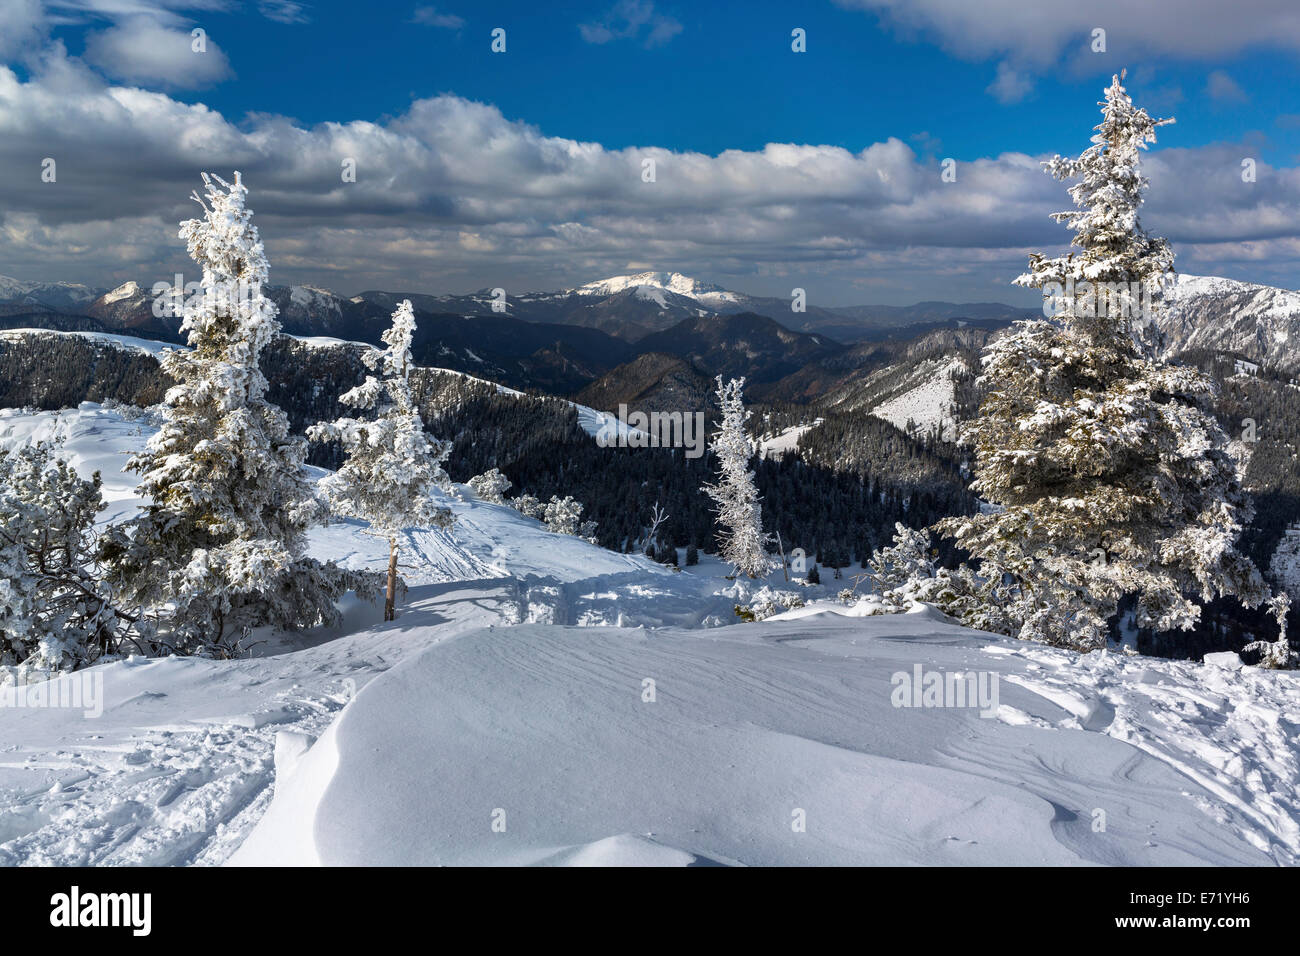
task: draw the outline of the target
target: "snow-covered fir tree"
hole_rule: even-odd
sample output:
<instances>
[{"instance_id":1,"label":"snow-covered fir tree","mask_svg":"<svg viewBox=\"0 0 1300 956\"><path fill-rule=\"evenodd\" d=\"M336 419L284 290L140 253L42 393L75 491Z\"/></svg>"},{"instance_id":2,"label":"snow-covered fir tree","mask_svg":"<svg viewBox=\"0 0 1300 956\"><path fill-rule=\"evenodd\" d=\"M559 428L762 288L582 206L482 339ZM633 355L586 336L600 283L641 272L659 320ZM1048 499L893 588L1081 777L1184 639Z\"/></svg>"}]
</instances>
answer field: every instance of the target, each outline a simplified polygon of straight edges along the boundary
<instances>
[{"instance_id":1,"label":"snow-covered fir tree","mask_svg":"<svg viewBox=\"0 0 1300 956\"><path fill-rule=\"evenodd\" d=\"M937 559L937 551L931 548L929 532L897 523L892 543L876 550L867 560L863 577L879 597L883 609L892 612L904 611L919 603L930 604L969 627L1009 634L1011 629L1002 608L1007 604L1006 588L998 576L984 577L963 563L952 569L940 566ZM855 600L858 596L855 589L847 593Z\"/></svg>"},{"instance_id":2,"label":"snow-covered fir tree","mask_svg":"<svg viewBox=\"0 0 1300 956\"><path fill-rule=\"evenodd\" d=\"M769 537L762 529L761 501L755 483L755 476L748 466L755 450L744 426L750 415L743 405L743 378L733 379L726 383L718 375L716 392L722 418L711 442L710 449L719 461L720 475L716 483L703 486L705 491L713 499L718 522L721 527L719 538L722 559L733 566L733 574L744 574L752 578L764 576L772 569L773 562L766 550Z\"/></svg>"},{"instance_id":3,"label":"snow-covered fir tree","mask_svg":"<svg viewBox=\"0 0 1300 956\"><path fill-rule=\"evenodd\" d=\"M130 638L136 615L115 606L111 592L103 584L95 566L95 517L103 509L100 476L82 480L67 462L57 458L47 443L22 446L0 458L0 668L20 684L31 676L80 667L117 652L121 643Z\"/></svg>"},{"instance_id":4,"label":"snow-covered fir tree","mask_svg":"<svg viewBox=\"0 0 1300 956\"><path fill-rule=\"evenodd\" d=\"M900 522L895 524L895 534L892 544L875 550L866 562L866 576L876 591L882 594L917 580L935 577L936 567L930 545L930 535L928 531L910 528Z\"/></svg>"},{"instance_id":5,"label":"snow-covered fir tree","mask_svg":"<svg viewBox=\"0 0 1300 956\"><path fill-rule=\"evenodd\" d=\"M505 492L512 487L512 483L495 467L488 471L470 478L466 484L480 500L491 503L500 504L505 503Z\"/></svg>"},{"instance_id":6,"label":"snow-covered fir tree","mask_svg":"<svg viewBox=\"0 0 1300 956\"><path fill-rule=\"evenodd\" d=\"M571 496L553 496L546 505L542 517L549 530L557 533L581 537L594 543L598 524L593 521L582 521L582 514L585 506Z\"/></svg>"},{"instance_id":7,"label":"snow-covered fir tree","mask_svg":"<svg viewBox=\"0 0 1300 956\"><path fill-rule=\"evenodd\" d=\"M1227 439L1207 408L1214 384L1196 369L1163 364L1150 356L1130 283L1137 283L1146 309L1160 308L1161 278L1172 270L1173 254L1166 240L1147 235L1137 216L1146 184L1138 160L1160 124L1134 105L1117 76L1106 92L1092 146L1077 158L1056 157L1044 165L1058 179L1079 179L1070 190L1076 209L1054 215L1074 230L1073 251L1061 257L1030 256L1029 271L1015 280L1056 300L1054 319L1019 322L987 351L982 381L988 392L978 416L963 428L963 438L974 450L976 479L971 487L994 506L978 515L945 519L935 526L982 561L981 574L993 581L1005 573L1014 584L1008 615L1018 636L1083 649L1103 647L1120 598L1135 597L1137 625L1160 631L1191 628L1200 616L1199 602L1230 594L1253 608L1269 596L1262 576L1235 543L1253 513ZM1120 295L1097 295L1098 283L1123 284Z\"/></svg>"},{"instance_id":8,"label":"snow-covered fir tree","mask_svg":"<svg viewBox=\"0 0 1300 956\"><path fill-rule=\"evenodd\" d=\"M1268 606L1278 626L1278 637L1273 641L1256 641L1246 645L1242 650L1244 655L1257 652L1259 656L1259 666L1271 669L1295 669L1300 666L1300 655L1290 647L1287 631L1287 617L1292 601L1285 590L1276 593L1268 602Z\"/></svg>"},{"instance_id":9,"label":"snow-covered fir tree","mask_svg":"<svg viewBox=\"0 0 1300 956\"><path fill-rule=\"evenodd\" d=\"M176 384L165 393L161 428L127 466L142 476L137 491L147 502L137 517L106 534L102 553L113 585L128 603L143 605L156 628L154 650L230 655L250 628L261 624L295 629L337 619L335 601L346 589L369 586L368 578L305 557L306 532L323 514L304 469L306 441L290 436L287 415L266 399L267 383L259 367L259 355L279 329L276 306L262 293L269 267L246 201L247 189L236 172L233 183L204 174L205 196L194 195L204 217L183 222L180 234L201 271L201 292L183 304L181 331L188 333L189 350L165 350L160 367Z\"/></svg>"},{"instance_id":10,"label":"snow-covered fir tree","mask_svg":"<svg viewBox=\"0 0 1300 956\"><path fill-rule=\"evenodd\" d=\"M1293 525L1287 528L1270 561L1270 574L1277 585L1288 594L1293 602L1300 601L1300 525Z\"/></svg>"},{"instance_id":11,"label":"snow-covered fir tree","mask_svg":"<svg viewBox=\"0 0 1300 956\"><path fill-rule=\"evenodd\" d=\"M412 396L409 375L413 364L410 349L416 325L411 301L403 300L393 314L391 326L382 335L386 350L370 350L362 356L367 367L383 375L382 381L370 374L362 384L340 396L341 403L355 408L374 411L374 417L366 420L347 417L310 427L308 436L315 441L339 441L348 458L336 472L322 479L319 485L333 513L367 521L372 532L387 539L389 550L384 620L394 620L398 581L397 568L399 535L407 527L449 527L453 521L450 509L437 503L439 496L451 493L451 483L441 464L451 452L451 444L429 437Z\"/></svg>"},{"instance_id":12,"label":"snow-covered fir tree","mask_svg":"<svg viewBox=\"0 0 1300 956\"><path fill-rule=\"evenodd\" d=\"M580 525L583 505L571 496L563 497L553 496L546 505L543 519L549 530L560 534L575 535Z\"/></svg>"},{"instance_id":13,"label":"snow-covered fir tree","mask_svg":"<svg viewBox=\"0 0 1300 956\"><path fill-rule=\"evenodd\" d=\"M523 494L508 500L508 504L524 516L541 520L545 516L546 506L535 495Z\"/></svg>"}]
</instances>

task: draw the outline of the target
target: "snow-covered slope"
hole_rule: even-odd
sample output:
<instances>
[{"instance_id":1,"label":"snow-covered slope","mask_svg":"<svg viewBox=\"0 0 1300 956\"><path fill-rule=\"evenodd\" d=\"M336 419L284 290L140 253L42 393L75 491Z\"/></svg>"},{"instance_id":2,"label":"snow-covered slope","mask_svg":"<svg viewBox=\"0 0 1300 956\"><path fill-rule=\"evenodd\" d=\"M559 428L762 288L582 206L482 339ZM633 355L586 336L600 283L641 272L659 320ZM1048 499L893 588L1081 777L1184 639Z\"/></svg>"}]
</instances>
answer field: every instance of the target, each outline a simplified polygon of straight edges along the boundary
<instances>
[{"instance_id":1,"label":"snow-covered slope","mask_svg":"<svg viewBox=\"0 0 1300 956\"><path fill-rule=\"evenodd\" d=\"M904 430L912 428L922 433L936 431L942 441L955 441L956 435L955 396L953 374L960 370L960 363L953 361L929 371L930 376L913 387L874 406L870 413Z\"/></svg>"},{"instance_id":2,"label":"snow-covered slope","mask_svg":"<svg viewBox=\"0 0 1300 956\"><path fill-rule=\"evenodd\" d=\"M567 401L578 412L578 424L587 434L594 437L603 430L608 434L625 436L637 431L618 421L617 416L610 413L596 410L585 405ZM351 347L360 348L372 348L368 343L347 341L328 337L312 336L291 336L297 340L313 348ZM457 370L434 368L430 370L445 375L452 375L472 381L494 386L499 394L517 396L521 396L525 393Z\"/></svg>"},{"instance_id":3,"label":"snow-covered slope","mask_svg":"<svg viewBox=\"0 0 1300 956\"><path fill-rule=\"evenodd\" d=\"M1270 364L1291 372L1300 371L1300 292L1223 278L1179 275L1174 295L1169 298L1156 323L1165 334L1167 351L1172 354L1191 349L1203 349L1238 352L1253 360Z\"/></svg>"},{"instance_id":4,"label":"snow-covered slope","mask_svg":"<svg viewBox=\"0 0 1300 956\"><path fill-rule=\"evenodd\" d=\"M575 294L608 296L630 289L657 289L697 299L704 294L717 294L727 292L719 286L673 272L662 272L647 271L638 274L615 276L585 284L571 291Z\"/></svg>"},{"instance_id":5,"label":"snow-covered slope","mask_svg":"<svg viewBox=\"0 0 1300 956\"><path fill-rule=\"evenodd\" d=\"M20 337L30 335L49 335L53 336L66 335L75 336L124 349L137 351L156 356L166 349L178 349L185 350L186 346L136 337L100 332L85 332L77 331L67 332L44 329L24 328L0 330L0 336Z\"/></svg>"},{"instance_id":6,"label":"snow-covered slope","mask_svg":"<svg viewBox=\"0 0 1300 956\"><path fill-rule=\"evenodd\" d=\"M156 356L166 349L184 349L188 346L117 334L98 332L68 332L48 329L20 328L0 331L0 337L43 336L74 336L120 348L138 351ZM573 402L566 402L577 411L579 428L594 437L603 430L608 434L627 436L636 430L619 421L615 415ZM292 335L293 339L309 347L325 349L336 348L368 349L374 347L367 343L324 336L310 336ZM438 374L455 376L493 386L503 395L522 396L523 392L453 369L431 368Z\"/></svg>"},{"instance_id":7,"label":"snow-covered slope","mask_svg":"<svg viewBox=\"0 0 1300 956\"><path fill-rule=\"evenodd\" d=\"M959 356L940 356L916 361L907 361L888 366L859 379L852 376L828 395L828 403L842 411L862 411L889 422L902 431L910 427L923 434L937 434L943 442L956 439L955 377L969 372L965 360Z\"/></svg>"},{"instance_id":8,"label":"snow-covered slope","mask_svg":"<svg viewBox=\"0 0 1300 956\"><path fill-rule=\"evenodd\" d=\"M1254 864L1289 861L1295 851L1293 769L1273 748L1293 752L1280 728L1231 706L1266 700L1278 689L1274 677L1188 665L1151 667L1111 657L1079 663L1063 655L986 639L924 613L863 619L824 614L700 633L677 629L491 628L432 645L368 686L304 760L232 863L362 865L622 863L869 864ZM1000 703L990 719L969 708L916 709L895 707L895 674L979 670L999 677ZM1261 778L1250 784L1214 767L1224 746L1246 749ZM655 701L644 699L644 680L654 681Z\"/></svg>"},{"instance_id":9,"label":"snow-covered slope","mask_svg":"<svg viewBox=\"0 0 1300 956\"><path fill-rule=\"evenodd\" d=\"M410 530L400 552L412 589L395 622L381 623L377 607L351 603L340 628L292 635L261 634L245 660L133 659L98 666L59 680L101 682L100 716L75 708L29 707L0 709L0 863L131 864L234 863L916 863L1293 864L1300 858L1299 675L1102 653L1081 657L959 628L930 610L875 616L825 600L828 589L805 589L809 605L759 624L733 624L732 606L749 601L756 584L727 581L715 560L677 573L638 556L610 553L462 492L452 535ZM0 412L0 449L29 439L58 438L78 470L103 472L111 521L134 509L133 477L119 473L126 454L148 439L150 419L89 405L60 413ZM972 673L998 696L978 706L899 706L898 684L921 674ZM357 566L380 564L383 550L354 523L315 531L312 552Z\"/></svg>"},{"instance_id":10,"label":"snow-covered slope","mask_svg":"<svg viewBox=\"0 0 1300 956\"><path fill-rule=\"evenodd\" d=\"M785 429L776 435L762 439L758 443L758 454L767 457L779 457L790 451L797 450L800 438L811 429L821 424L823 420L819 418L812 423L793 426Z\"/></svg>"}]
</instances>

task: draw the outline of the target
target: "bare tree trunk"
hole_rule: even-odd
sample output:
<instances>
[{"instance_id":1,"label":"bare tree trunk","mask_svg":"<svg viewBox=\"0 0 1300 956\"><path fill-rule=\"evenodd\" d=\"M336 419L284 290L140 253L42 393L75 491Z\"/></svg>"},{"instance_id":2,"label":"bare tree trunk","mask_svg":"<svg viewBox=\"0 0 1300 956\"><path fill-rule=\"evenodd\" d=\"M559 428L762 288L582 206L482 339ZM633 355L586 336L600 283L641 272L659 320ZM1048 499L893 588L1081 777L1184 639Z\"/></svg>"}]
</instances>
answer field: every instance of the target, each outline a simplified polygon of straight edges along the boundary
<instances>
[{"instance_id":1,"label":"bare tree trunk","mask_svg":"<svg viewBox=\"0 0 1300 956\"><path fill-rule=\"evenodd\" d=\"M389 538L390 550L384 620L392 622L395 618L395 596L397 569L397 545L396 538Z\"/></svg>"}]
</instances>

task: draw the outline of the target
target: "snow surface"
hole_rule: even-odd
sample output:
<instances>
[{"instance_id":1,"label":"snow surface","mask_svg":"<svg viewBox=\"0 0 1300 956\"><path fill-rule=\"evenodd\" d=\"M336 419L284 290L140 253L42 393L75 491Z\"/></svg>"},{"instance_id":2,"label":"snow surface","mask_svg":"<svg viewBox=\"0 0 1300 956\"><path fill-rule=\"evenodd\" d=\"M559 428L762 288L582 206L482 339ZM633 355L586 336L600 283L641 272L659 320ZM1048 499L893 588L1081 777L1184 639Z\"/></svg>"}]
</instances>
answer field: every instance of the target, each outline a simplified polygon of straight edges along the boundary
<instances>
[{"instance_id":1,"label":"snow surface","mask_svg":"<svg viewBox=\"0 0 1300 956\"><path fill-rule=\"evenodd\" d=\"M367 686L300 764L260 825L230 861L235 864L428 865L611 863L722 864L1117 864L1268 863L1271 827L1293 820L1202 778L1212 741L1188 748L1178 732L1151 730L1186 705L1187 683L1141 684L1147 666L1110 658L1087 670L1083 682L1061 678L1066 659L1006 648L927 614L854 619L824 614L700 633L681 629L494 627L435 644ZM919 663L932 668L993 670L1005 680L998 719L983 720L970 710L907 710L891 706L891 675ZM1216 672L1213 695L1248 689ZM1106 812L1106 832L1093 832L1094 807ZM656 681L657 701L643 701L644 679ZM505 832L493 832L493 815L505 810ZM806 833L791 829L799 810L807 816ZM1139 693L1110 694L1117 684L1133 684ZM1286 861L1288 851L1274 843L1275 862Z\"/></svg>"},{"instance_id":2,"label":"snow surface","mask_svg":"<svg viewBox=\"0 0 1300 956\"><path fill-rule=\"evenodd\" d=\"M50 335L55 336L75 336L125 349L138 351L157 356L167 349L186 350L188 346L118 334L87 331L67 331L32 328L16 328L0 331L0 336Z\"/></svg>"},{"instance_id":3,"label":"snow surface","mask_svg":"<svg viewBox=\"0 0 1300 956\"><path fill-rule=\"evenodd\" d=\"M797 450L800 439L806 432L822 423L823 419L819 418L810 424L804 424L787 428L775 436L761 440L758 444L758 453L765 457L779 457L790 451Z\"/></svg>"},{"instance_id":4,"label":"snow surface","mask_svg":"<svg viewBox=\"0 0 1300 956\"><path fill-rule=\"evenodd\" d=\"M665 291L692 298L698 298L707 293L726 293L721 287L674 272L662 272L649 271L636 274L616 276L588 283L572 291L584 295L610 295L636 288L638 296L645 298L654 298L663 305L664 300L662 295L654 297L654 291Z\"/></svg>"},{"instance_id":5,"label":"snow surface","mask_svg":"<svg viewBox=\"0 0 1300 956\"><path fill-rule=\"evenodd\" d=\"M965 367L959 358L938 366L927 379L914 387L871 408L870 414L906 431L909 421L924 433L938 426L941 441L955 441L957 424L954 412L955 392L953 375Z\"/></svg>"},{"instance_id":6,"label":"snow surface","mask_svg":"<svg viewBox=\"0 0 1300 956\"><path fill-rule=\"evenodd\" d=\"M133 349L156 356L166 349L188 349L186 346L123 335L94 332L68 332L57 330L30 328L0 330L0 336L43 335L62 335L77 336L126 349ZM587 434L594 437L604 429L606 433L626 437L639 431L619 421L616 415L573 402L566 402L577 410L579 427ZM311 336L291 335L293 339L311 348L359 347L367 350L375 347L369 343L324 336ZM431 371L452 375L494 387L498 394L520 397L526 393L457 370L431 367Z\"/></svg>"},{"instance_id":7,"label":"snow surface","mask_svg":"<svg viewBox=\"0 0 1300 956\"><path fill-rule=\"evenodd\" d=\"M103 303L107 304L135 297L141 294L141 289L137 281L132 280L124 283L118 287L104 294L102 298Z\"/></svg>"},{"instance_id":8,"label":"snow surface","mask_svg":"<svg viewBox=\"0 0 1300 956\"><path fill-rule=\"evenodd\" d=\"M871 601L845 607L824 599L845 581L807 589L770 577L773 587L800 591L811 603L758 624L721 625L758 585L726 581L715 559L681 572L551 533L507 507L482 503L462 489L452 533L409 530L400 553L412 589L392 623L376 607L351 601L337 628L287 635L262 634L246 660L128 659L59 679L103 681L103 715L95 719L74 708L0 708L0 864L400 863L593 865L909 863L1294 864L1300 856L1300 674L1103 653L1081 656L962 629L927 607L905 615L879 615ZM89 404L59 413L0 412L0 447L56 436L79 471L102 470L113 521L137 504L120 463L149 436L150 420ZM999 677L997 709L895 707L892 684L919 665L928 672L970 671ZM383 550L354 522L314 531L312 553L358 566L381 564Z\"/></svg>"}]
</instances>

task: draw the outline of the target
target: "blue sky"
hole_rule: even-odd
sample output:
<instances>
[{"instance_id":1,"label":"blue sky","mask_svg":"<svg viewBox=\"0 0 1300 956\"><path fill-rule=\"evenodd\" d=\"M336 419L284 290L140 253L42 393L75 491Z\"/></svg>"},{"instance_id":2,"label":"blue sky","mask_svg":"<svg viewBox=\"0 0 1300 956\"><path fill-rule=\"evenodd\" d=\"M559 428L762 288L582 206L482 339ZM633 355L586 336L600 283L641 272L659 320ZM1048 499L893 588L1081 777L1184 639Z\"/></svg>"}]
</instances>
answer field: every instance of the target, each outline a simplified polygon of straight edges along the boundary
<instances>
[{"instance_id":1,"label":"blue sky","mask_svg":"<svg viewBox=\"0 0 1300 956\"><path fill-rule=\"evenodd\" d=\"M1083 150L1108 76L1127 65L1130 92L1154 114L1177 116L1152 155L1148 224L1173 238L1183 268L1296 287L1300 145L1300 23L1280 0L1245 0L1222 12L1206 0L1132 4L1101 0L1081 14L1077 3L1040 0L1032 17L1010 0L854 0L843 3L718 2L464 3L245 2L162 0L13 0L8 47L0 46L14 85L0 94L0 160L20 165L59 146L70 151L62 190L27 190L5 205L8 229L0 231L0 273L28 273L40 262L63 278L103 284L184 265L167 234L199 170L245 165L277 281L313 282L351 292L372 285L460 292L487 285L553 289L636 267L677 269L748 291L782 295L796 281L818 285L827 304L936 298L1015 300L1008 286L1028 250L1069 238L1045 216L1068 201L1063 188L1032 169L1044 155ZM350 192L325 181L330 158L360 151L361 179ZM619 176L654 153L664 190L641 190ZM43 133L22 117L39 106L68 114L63 127ZM931 177L946 156L960 163L957 188L939 190ZM203 29L211 46L197 59L187 45L192 29ZM1238 164L1248 156L1261 167L1257 182L1242 184ZM1093 25L1106 29L1106 53L1091 51ZM794 27L807 31L807 53L790 51ZM506 29L506 53L489 50L495 27ZM120 181L133 163L148 183ZM148 90L154 99L123 97L121 89ZM809 148L771 155L768 143ZM166 143L164 121L186 131Z\"/></svg>"},{"instance_id":2,"label":"blue sky","mask_svg":"<svg viewBox=\"0 0 1300 956\"><path fill-rule=\"evenodd\" d=\"M902 36L871 12L825 3L791 4L765 0L653 4L654 14L681 27L665 40L651 42L649 23L635 35L598 44L586 41L580 26L602 23L613 3L491 3L443 4L322 0L301 4L301 20L285 24L265 18L249 27L249 5L192 14L221 45L235 75L180 99L208 104L229 117L272 111L308 123L367 119L400 113L415 99L449 93L497 105L507 117L533 123L550 135L597 141L608 147L655 145L714 154L726 149L757 149L769 142L830 144L856 151L890 136L943 146L946 155L974 158L1012 150L1033 153L1071 150L1094 118L1099 89L1123 66L1134 71L1131 93L1155 112L1178 114L1176 145L1189 147L1259 135L1262 157L1272 162L1293 162L1300 153L1300 62L1295 53L1249 48L1228 57L1128 62L1114 52L1090 53L1076 67L1039 76L1022 100L1004 104L985 91L998 77L994 59L963 59L949 54L929 36ZM97 22L91 19L55 30L73 50L81 50ZM1209 73L1226 72L1245 98L1206 96ZM506 55L490 52L490 32L498 26L507 30ZM793 27L806 30L809 51L800 57L790 50ZM420 23L415 11L435 11Z\"/></svg>"}]
</instances>

